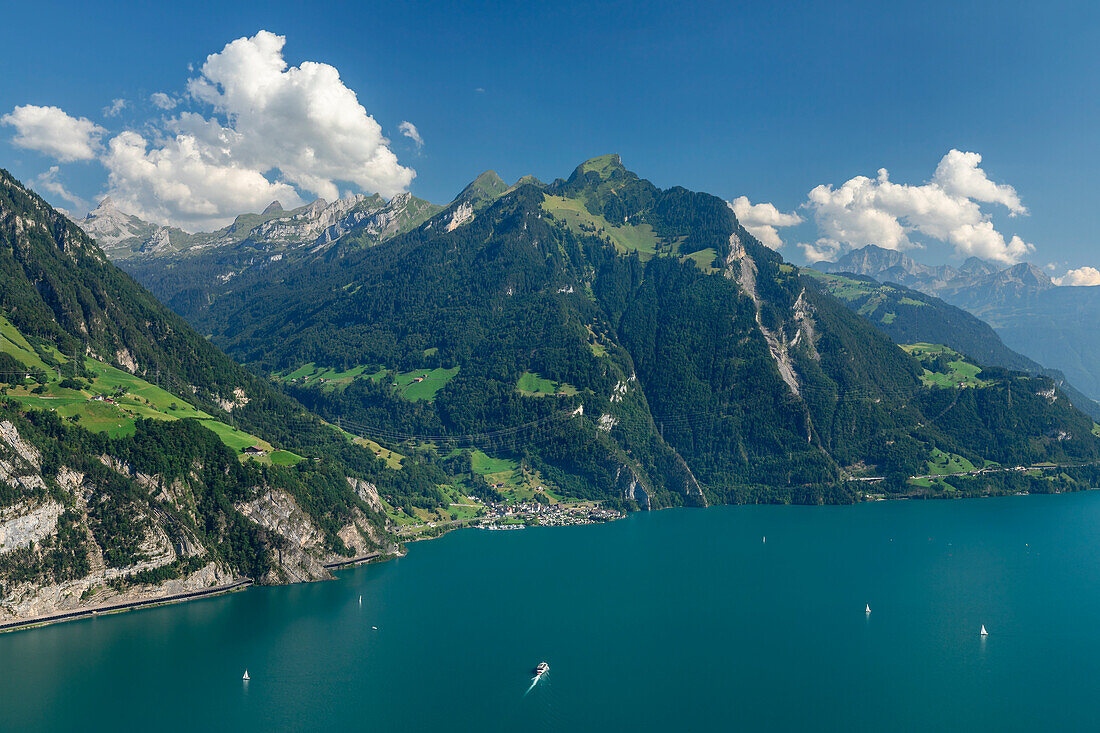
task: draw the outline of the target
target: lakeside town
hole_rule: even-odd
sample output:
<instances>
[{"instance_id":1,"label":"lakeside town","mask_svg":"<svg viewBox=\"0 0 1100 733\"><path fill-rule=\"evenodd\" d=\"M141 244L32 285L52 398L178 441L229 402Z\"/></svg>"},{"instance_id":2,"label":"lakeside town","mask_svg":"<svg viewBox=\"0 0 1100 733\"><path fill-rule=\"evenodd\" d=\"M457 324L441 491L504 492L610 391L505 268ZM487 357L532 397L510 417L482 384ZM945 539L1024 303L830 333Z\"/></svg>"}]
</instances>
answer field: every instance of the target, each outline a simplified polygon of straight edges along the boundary
<instances>
[{"instance_id":1,"label":"lakeside town","mask_svg":"<svg viewBox=\"0 0 1100 733\"><path fill-rule=\"evenodd\" d=\"M510 503L504 502L482 502L475 497L466 497L473 503L462 506L477 507L476 516L446 521L428 521L405 525L396 532L398 536L407 539L426 539L460 527L472 527L489 530L511 530L534 526L554 527L592 524L613 521L625 517L625 513L618 510L607 508L594 501L572 502L561 502L545 504L534 501Z\"/></svg>"}]
</instances>

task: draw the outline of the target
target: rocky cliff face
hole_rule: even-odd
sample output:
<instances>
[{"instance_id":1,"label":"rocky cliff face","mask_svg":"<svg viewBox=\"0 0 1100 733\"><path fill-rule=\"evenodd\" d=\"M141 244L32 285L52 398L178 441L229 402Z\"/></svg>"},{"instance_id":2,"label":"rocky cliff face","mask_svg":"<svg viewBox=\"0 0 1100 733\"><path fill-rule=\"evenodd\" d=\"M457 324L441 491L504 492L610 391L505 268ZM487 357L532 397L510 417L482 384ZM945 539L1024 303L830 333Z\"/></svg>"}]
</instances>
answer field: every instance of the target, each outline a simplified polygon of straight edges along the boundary
<instances>
[{"instance_id":1,"label":"rocky cliff face","mask_svg":"<svg viewBox=\"0 0 1100 733\"><path fill-rule=\"evenodd\" d=\"M189 476L169 482L135 470L129 463L111 455L100 455L98 463L110 470L107 476L94 477L64 465L48 470L38 449L23 437L12 421L0 421L0 622L26 619L100 605L148 599L227 584L241 578L195 531L201 521L197 507L203 492L197 468ZM270 569L255 581L274 584L331 578L325 563L348 559L329 550L325 534L285 490L257 487L251 500L238 502L234 508L248 521L263 529ZM357 510L337 535L356 557L384 547L396 550L362 512ZM103 507L125 500L125 530L103 518ZM367 483L359 490L378 501L376 490ZM134 541L126 547L118 535L132 533Z\"/></svg>"},{"instance_id":2,"label":"rocky cliff face","mask_svg":"<svg viewBox=\"0 0 1100 733\"><path fill-rule=\"evenodd\" d=\"M259 215L243 214L231 225L215 232L192 234L146 221L118 210L109 197L77 224L96 241L112 259L143 258L159 259L177 255L183 256L244 245L251 250L276 253L295 248L311 250L328 245L355 230L372 240L380 241L399 232L411 223L418 223L439 208L404 192L387 201L380 196L356 194L330 202L321 199L287 212L275 201Z\"/></svg>"},{"instance_id":3,"label":"rocky cliff face","mask_svg":"<svg viewBox=\"0 0 1100 733\"><path fill-rule=\"evenodd\" d=\"M120 211L109 196L102 199L98 206L77 223L82 229L96 240L104 250L110 252L114 250L124 248L126 244L138 240L143 241L155 235L158 229L157 225Z\"/></svg>"},{"instance_id":4,"label":"rocky cliff face","mask_svg":"<svg viewBox=\"0 0 1100 733\"><path fill-rule=\"evenodd\" d=\"M186 571L158 582L126 582L129 578L170 566L189 556L202 558L207 552L197 543L173 541L171 534L180 534L167 514L150 500L135 508L134 521L144 524L133 561L122 564L107 561L103 548L112 540L89 514L89 507L110 500L102 488L82 473L61 465L54 474L46 470L38 450L23 438L10 420L0 422L0 485L14 501L0 509L0 566L4 571L0 586L0 620L19 620L113 602L123 602L200 589L230 581L234 576L223 563L213 560L188 564ZM151 494L159 488L155 476L129 476L124 463L104 456L104 463ZM63 571L40 573L44 560L47 567L61 564ZM67 564L57 556L67 555L74 561Z\"/></svg>"}]
</instances>

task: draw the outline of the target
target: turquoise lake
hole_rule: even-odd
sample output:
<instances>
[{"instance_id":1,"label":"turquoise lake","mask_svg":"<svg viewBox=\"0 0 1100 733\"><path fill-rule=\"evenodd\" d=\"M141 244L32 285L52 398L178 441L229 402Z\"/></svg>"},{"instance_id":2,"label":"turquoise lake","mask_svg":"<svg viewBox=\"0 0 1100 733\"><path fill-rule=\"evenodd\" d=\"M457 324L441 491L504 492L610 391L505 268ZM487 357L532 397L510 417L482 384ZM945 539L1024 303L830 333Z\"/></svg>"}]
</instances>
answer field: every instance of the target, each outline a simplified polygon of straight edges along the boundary
<instances>
[{"instance_id":1,"label":"turquoise lake","mask_svg":"<svg viewBox=\"0 0 1100 733\"><path fill-rule=\"evenodd\" d=\"M343 572L334 582L254 589L224 597L0 635L0 728L7 730L113 730L616 731L620 730L921 731L1097 730L1100 718L1100 491L1081 494L956 501L886 502L848 507L723 507L638 514L612 524L502 532L466 530L411 546L406 558ZM528 695L532 666L545 659L552 670Z\"/></svg>"}]
</instances>

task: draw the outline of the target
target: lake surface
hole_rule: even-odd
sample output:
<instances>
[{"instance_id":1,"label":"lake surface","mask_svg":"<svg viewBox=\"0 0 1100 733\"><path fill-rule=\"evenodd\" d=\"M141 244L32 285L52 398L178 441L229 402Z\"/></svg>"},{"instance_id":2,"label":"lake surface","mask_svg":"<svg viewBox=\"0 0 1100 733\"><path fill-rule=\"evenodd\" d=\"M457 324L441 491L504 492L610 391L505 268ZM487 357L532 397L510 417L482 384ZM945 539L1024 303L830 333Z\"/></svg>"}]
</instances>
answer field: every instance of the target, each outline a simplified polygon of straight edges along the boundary
<instances>
[{"instance_id":1,"label":"lake surface","mask_svg":"<svg viewBox=\"0 0 1100 733\"><path fill-rule=\"evenodd\" d=\"M1100 491L1084 494L955 501L893 502L844 507L725 507L638 514L613 524L503 532L461 531L414 545L402 560L345 571L335 582L250 590L230 596L0 635L0 728L7 730L332 730L421 731L800 730L1096 730L1100 717ZM552 670L528 695L532 666L545 659Z\"/></svg>"}]
</instances>

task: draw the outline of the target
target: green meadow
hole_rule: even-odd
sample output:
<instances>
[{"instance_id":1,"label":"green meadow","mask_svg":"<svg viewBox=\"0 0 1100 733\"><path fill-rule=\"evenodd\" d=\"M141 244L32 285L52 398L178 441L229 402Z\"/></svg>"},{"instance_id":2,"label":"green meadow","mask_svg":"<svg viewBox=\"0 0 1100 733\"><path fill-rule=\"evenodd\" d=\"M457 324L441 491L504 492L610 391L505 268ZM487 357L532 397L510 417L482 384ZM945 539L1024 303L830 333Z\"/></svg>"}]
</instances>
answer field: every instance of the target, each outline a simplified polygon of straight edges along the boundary
<instances>
[{"instance_id":1,"label":"green meadow","mask_svg":"<svg viewBox=\"0 0 1100 733\"><path fill-rule=\"evenodd\" d=\"M528 396L543 396L561 394L574 395L578 392L573 386L566 383L560 383L544 378L533 372L523 372L517 383L517 391Z\"/></svg>"},{"instance_id":2,"label":"green meadow","mask_svg":"<svg viewBox=\"0 0 1100 733\"><path fill-rule=\"evenodd\" d=\"M982 371L981 367L968 361L964 357L948 347L939 344L917 343L918 344L901 345L903 349L920 360L924 369L921 381L927 386L950 388L959 386L970 387L986 386L987 382L978 378L978 374ZM934 370L928 368L936 361L946 362L947 368L938 367Z\"/></svg>"},{"instance_id":3,"label":"green meadow","mask_svg":"<svg viewBox=\"0 0 1100 733\"><path fill-rule=\"evenodd\" d=\"M276 450L267 442L223 423L178 397L140 377L94 359L84 358L83 364L87 377L78 380L85 386L80 389L62 388L57 378L58 368L43 361L42 355L63 366L71 361L53 348L42 347L42 354L7 320L0 316L0 348L30 368L39 368L45 372L49 381L41 386L31 382L8 387L6 396L30 408L52 411L92 432L105 433L113 437L122 437L134 434L137 420L144 418L163 420L198 419L231 449L238 453L245 447L259 444L267 453L255 459L279 465L293 465L302 458L288 451Z\"/></svg>"}]
</instances>

